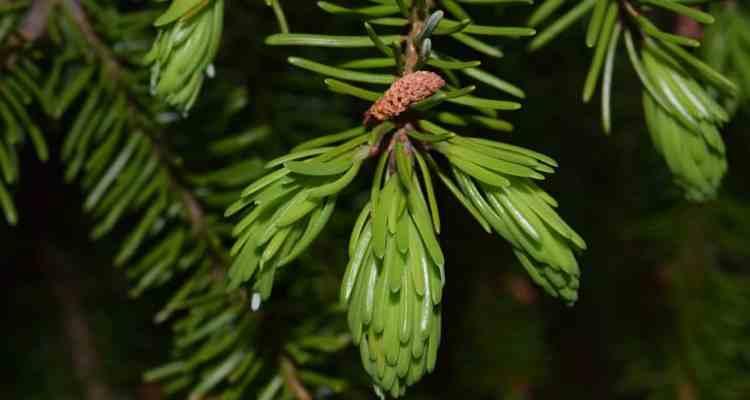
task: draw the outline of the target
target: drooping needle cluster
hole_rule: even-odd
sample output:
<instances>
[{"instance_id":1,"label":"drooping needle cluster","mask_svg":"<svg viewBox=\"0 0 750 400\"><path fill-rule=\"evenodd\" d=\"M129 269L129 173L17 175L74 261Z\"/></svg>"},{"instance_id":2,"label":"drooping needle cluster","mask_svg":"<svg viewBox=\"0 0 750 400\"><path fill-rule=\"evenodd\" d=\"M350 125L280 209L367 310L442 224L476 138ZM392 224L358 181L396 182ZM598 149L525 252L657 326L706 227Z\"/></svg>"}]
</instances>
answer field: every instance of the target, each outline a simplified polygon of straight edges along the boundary
<instances>
[{"instance_id":1,"label":"drooping needle cluster","mask_svg":"<svg viewBox=\"0 0 750 400\"><path fill-rule=\"evenodd\" d=\"M628 1L606 0L583 0L556 19L531 42L530 49L537 50L586 14L591 15L586 32L586 46L594 48L594 56L583 88L583 100L588 103L601 80L602 118L604 132L611 131L611 102L614 66L619 44L624 38L629 58L643 85L643 101L646 124L656 149L664 158L678 186L682 188L687 199L695 201L705 201L715 197L727 168L723 141L719 130L729 119L723 104L737 96L737 88L733 83L686 49L700 47L700 42L695 38L661 29L651 19L662 10L697 23L709 25L714 23L714 17L698 8L677 0L644 0ZM530 18L530 24L537 27L565 5L566 0L546 0ZM699 1L690 4L706 3Z\"/></svg>"},{"instance_id":2,"label":"drooping needle cluster","mask_svg":"<svg viewBox=\"0 0 750 400\"><path fill-rule=\"evenodd\" d=\"M212 77L214 73L213 61L218 50L223 29L224 7L224 0L187 0L183 1L173 1L169 8L153 23L160 30L150 52L145 57L145 62L151 65L151 90L153 94L162 98L172 106L187 114L197 99L206 77Z\"/></svg>"},{"instance_id":3,"label":"drooping needle cluster","mask_svg":"<svg viewBox=\"0 0 750 400\"><path fill-rule=\"evenodd\" d=\"M442 226L433 179L436 175L488 232L496 232L510 243L519 261L531 278L549 293L571 304L576 302L580 273L574 253L585 248L583 240L555 213L556 201L534 183L555 170L555 161L534 151L491 140L459 135L447 126L507 131L514 129L498 112L520 109L519 102L473 96L475 85L461 85L465 78L518 98L525 97L520 89L480 68L481 61L463 61L437 50L438 41L448 37L492 58L503 55L495 46L482 40L481 36L523 37L535 34L527 27L498 27L474 24L460 1L378 1L369 6L350 8L320 1L319 7L330 13L365 17L364 36L341 36L282 32L266 39L269 45L293 45L332 48L372 47L384 56L345 61L335 66L297 57L288 58L292 65L324 75L329 90L370 102L363 125L308 141L268 165L274 170L248 188L227 214L240 214L236 228L235 260L230 273L234 286L253 279L254 297L267 299L276 269L293 261L329 220L334 201L369 159L378 157L370 196L354 226L349 245L349 260L341 289L341 301L348 307L347 318L354 343L359 346L362 362L379 392L397 397L435 367L440 342L442 293L448 273L438 237ZM401 32L382 36L374 30L376 25ZM376 71L390 67L392 74Z\"/></svg>"}]
</instances>

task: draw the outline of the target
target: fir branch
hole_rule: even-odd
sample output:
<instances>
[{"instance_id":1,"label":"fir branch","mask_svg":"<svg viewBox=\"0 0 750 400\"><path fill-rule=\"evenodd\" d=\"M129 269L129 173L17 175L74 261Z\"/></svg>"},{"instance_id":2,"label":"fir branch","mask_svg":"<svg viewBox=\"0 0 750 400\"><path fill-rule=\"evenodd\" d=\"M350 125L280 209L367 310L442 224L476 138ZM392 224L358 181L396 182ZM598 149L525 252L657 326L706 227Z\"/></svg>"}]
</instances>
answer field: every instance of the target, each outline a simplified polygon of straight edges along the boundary
<instances>
[{"instance_id":1,"label":"fir branch","mask_svg":"<svg viewBox=\"0 0 750 400\"><path fill-rule=\"evenodd\" d=\"M702 25L714 25L715 17L698 7L675 0L586 0L573 7L550 25L528 46L531 51L543 46L585 15L591 14L586 31L586 45L594 49L591 63L583 88L583 101L588 102L593 98L598 84L602 80L602 125L606 134L611 130L611 94L613 67L620 41L624 40L632 66L642 83L645 118L656 150L663 156L678 185L682 187L686 198L693 201L705 201L715 197L726 170L725 148L719 130L729 119L729 113L716 99L731 106L738 94L737 85L686 49L700 47ZM530 20L537 25L553 15L565 2L550 0L538 8ZM653 15L659 11L674 14L678 17L677 34L670 29L662 30Z\"/></svg>"},{"instance_id":2,"label":"fir branch","mask_svg":"<svg viewBox=\"0 0 750 400\"><path fill-rule=\"evenodd\" d=\"M121 68L118 61L109 48L100 38L94 29L87 14L83 8L80 0L57 0L62 2L64 8L69 14L88 43L102 61L105 66L105 70L115 79L119 79L119 75L121 75Z\"/></svg>"},{"instance_id":3,"label":"fir branch","mask_svg":"<svg viewBox=\"0 0 750 400\"><path fill-rule=\"evenodd\" d=\"M180 201L187 212L186 221L191 225L194 236L200 240L205 242L210 250L216 272L215 277L218 281L224 282L231 259L216 233L212 232L206 220L206 214L205 207L198 199L190 188L183 184L186 174L181 166L174 162L175 158L165 143L161 138L165 135L144 129L154 148L155 155L168 173L169 187ZM242 297L247 298L247 295L241 287ZM129 115L138 115L134 112Z\"/></svg>"},{"instance_id":4,"label":"fir branch","mask_svg":"<svg viewBox=\"0 0 750 400\"><path fill-rule=\"evenodd\" d=\"M434 51L432 40L445 35L485 55L497 57L501 51L471 35L524 37L535 33L527 27L492 27L475 25L459 4L442 0L439 4L461 21L444 20L445 11L431 9L439 2L416 0L366 8L349 8L322 1L317 5L328 13L362 16L367 37L280 33L267 38L266 44L334 47L373 47L393 60L366 58L335 67L294 57L288 59L291 64L332 78L325 81L331 91L375 101L366 113L362 126L310 140L268 164L276 169L246 188L240 199L227 210L229 216L242 212L234 232L236 239L230 276L235 286L249 280L264 300L270 296L276 270L299 256L298 237L307 247L330 217L330 206L367 160L378 157L370 198L357 220L349 242L349 263L342 283L340 298L349 307L347 319L354 343L360 347L361 359L377 390L398 397L435 367L441 333L441 305L445 280L445 258L437 237L440 232L439 208L431 176L436 173L488 231L494 230L512 244L519 260L537 284L571 304L576 301L580 271L573 251L585 249L585 242L552 210L557 203L531 181L554 171L555 161L532 151L494 141L461 136L432 122L445 116L457 126L466 121L505 131L510 124L498 118L498 111L519 110L520 103L472 96L475 85L462 86L455 70L493 88L521 97L523 92L477 67L480 62L464 62ZM431 109L454 104L485 115L437 113ZM405 36L379 36L373 27L375 23L406 30ZM380 94L342 81L392 85ZM399 79L366 70L394 66ZM444 174L438 162L450 164L454 177ZM410 320L411 313L418 313L420 323ZM440 160L433 159L432 152L441 153ZM410 349L413 357L399 357ZM427 64L438 71L421 70ZM386 17L400 14L408 18Z\"/></svg>"},{"instance_id":5,"label":"fir branch","mask_svg":"<svg viewBox=\"0 0 750 400\"><path fill-rule=\"evenodd\" d=\"M217 272L216 279L223 279L226 273L230 259L216 235L210 231L206 222L204 207L189 189L181 183L184 179L184 174L179 166L172 160L176 159L162 139L164 133L153 131L154 124L144 121L143 110L138 99L131 88L132 83L127 80L123 69L119 61L96 32L80 0L54 0L61 1L77 27L104 65L105 72L128 99L129 107L128 116L131 126L136 127L136 134L144 134L151 141L156 157L161 162L164 169L168 171L169 188L174 192L176 198L180 199L187 213L187 222L191 225L194 235L201 240L206 242L211 250Z\"/></svg>"},{"instance_id":6,"label":"fir branch","mask_svg":"<svg viewBox=\"0 0 750 400\"><path fill-rule=\"evenodd\" d=\"M283 367L277 362L266 362L266 357L259 357L260 352L278 353L280 349L255 349L255 343L246 339L259 329L265 314L257 311L259 301L248 295L245 288L226 290L226 274L229 257L223 242L220 216L203 201L197 191L209 188L211 181L194 180L168 142L169 127L157 120L158 106L154 107L152 98L143 98L139 81L129 79L132 73L119 63L119 73L113 74L111 69L101 68L102 84L94 86L74 124L73 132L78 132L89 123L94 124L96 132L83 141L72 132L64 148L73 149L75 157L68 169L69 179L83 171L83 187L89 190L90 208L99 222L94 231L97 237L109 232L125 213L140 214L141 221L129 236L116 262L128 264L128 275L138 280L132 293L136 294L169 281L182 281L182 286L155 319L160 323L173 316L175 331L175 354L173 362L146 375L148 380L167 380L166 390L172 393L189 391L189 398L198 399L214 392L224 393L227 399L237 398L264 387L263 376L255 377L260 369L274 373ZM124 176L127 170L139 170L138 160L156 161L156 171L146 176L158 185L157 193L146 195L138 205L132 205L112 196L123 196L117 190L118 184L111 171ZM88 103L92 104L94 115L114 115L125 127L126 133L117 133L122 150L116 150L105 159L99 156L116 132L108 132L112 123L91 122L85 109ZM312 334L308 331L289 334L288 344L292 345ZM115 65L111 53L97 52L97 59L103 64ZM92 29L86 36L88 45L100 40ZM304 351L326 353L331 350L308 345ZM263 390L276 391L281 389L273 379ZM79 18L76 27L92 27L88 19ZM89 169L91 158L97 158L100 167ZM130 240L141 226L145 227L135 242ZM124 207L115 218L110 218L115 207ZM295 363L305 364L309 360L294 358ZM131 156L126 153L141 154L145 151L147 156ZM144 184L141 180L137 189L144 191ZM222 351L216 353L215 346L220 344ZM62 155L70 159L70 150ZM104 93L96 94L99 86ZM268 359L279 359L271 354ZM148 217L155 209L156 215Z\"/></svg>"}]
</instances>

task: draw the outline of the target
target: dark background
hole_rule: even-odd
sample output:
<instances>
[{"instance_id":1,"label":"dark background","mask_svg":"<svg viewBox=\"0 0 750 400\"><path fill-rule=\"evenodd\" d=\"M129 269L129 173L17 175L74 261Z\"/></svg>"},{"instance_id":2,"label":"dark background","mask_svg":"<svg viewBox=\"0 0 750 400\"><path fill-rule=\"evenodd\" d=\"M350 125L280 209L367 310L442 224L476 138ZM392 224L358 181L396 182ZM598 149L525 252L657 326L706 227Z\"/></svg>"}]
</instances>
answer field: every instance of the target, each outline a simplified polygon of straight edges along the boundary
<instances>
[{"instance_id":1,"label":"dark background","mask_svg":"<svg viewBox=\"0 0 750 400\"><path fill-rule=\"evenodd\" d=\"M529 147L556 158L560 170L543 185L560 203L560 214L588 241L589 249L579 257L583 272L580 302L570 309L533 287L501 238L485 234L444 188L438 193L444 222L441 240L446 255L448 280L443 311L443 338L437 371L408 392L407 398L538 399L750 399L750 288L747 265L750 256L749 119L742 109L725 131L730 168L718 200L698 205L684 202L665 165L653 150L643 123L639 84L623 53L618 57L613 94L613 134L607 138L600 130L598 97L591 105L582 105L580 92L592 53L584 47L581 26L577 26L539 53L527 54L523 43L503 42L506 57L483 66L526 90L523 110L506 116L517 126L511 134L483 133L490 137ZM39 164L27 148L22 167L23 178L15 196L21 214L18 228L0 227L3 341L1 399L80 399L90 390L101 390L112 398L159 399L158 388L140 384L141 371L165 360L169 347L169 327L155 326L150 320L169 291L153 292L135 301L129 298L124 274L113 267L110 258L119 243L116 236L93 243L87 238L92 220L81 211L81 196L76 186L63 184L62 167L55 157L45 165ZM290 53L320 60L353 59L358 52L263 47L263 37L277 30L271 11L259 1L233 3L227 15L225 39L218 63L217 81L246 86L251 99L243 118L271 123L273 139L258 150L264 158L274 157L302 139L354 125L368 104L325 92L318 76L290 68L284 61ZM327 16L306 2L285 2L293 31L361 34L359 21ZM345 239L352 215L342 211L311 255L325 265L322 273L337 279L343 274ZM353 347L336 360L337 367L358 379L342 398L364 398L369 391ZM489 21L520 22L528 15L516 6L505 11L486 8L482 16ZM61 133L54 124L45 128L49 142L60 143ZM199 132L182 132L182 141ZM367 178L360 177L360 188L368 187ZM462 58L469 59L478 55L465 52Z\"/></svg>"}]
</instances>

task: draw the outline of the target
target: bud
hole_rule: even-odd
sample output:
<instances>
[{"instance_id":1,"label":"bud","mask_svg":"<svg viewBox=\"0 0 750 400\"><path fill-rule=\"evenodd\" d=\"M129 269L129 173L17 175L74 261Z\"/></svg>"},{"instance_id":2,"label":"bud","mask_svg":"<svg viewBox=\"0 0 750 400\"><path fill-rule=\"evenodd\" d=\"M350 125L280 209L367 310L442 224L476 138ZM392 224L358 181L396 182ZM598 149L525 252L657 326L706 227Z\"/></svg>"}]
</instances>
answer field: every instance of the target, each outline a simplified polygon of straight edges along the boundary
<instances>
[{"instance_id":1,"label":"bud","mask_svg":"<svg viewBox=\"0 0 750 400\"><path fill-rule=\"evenodd\" d=\"M444 86L445 82L440 76L435 73L427 71L418 71L407 75L394 82L379 100L373 104L369 110L365 113L365 124L368 124L371 120L382 121L394 118L408 109L410 105L431 96Z\"/></svg>"}]
</instances>

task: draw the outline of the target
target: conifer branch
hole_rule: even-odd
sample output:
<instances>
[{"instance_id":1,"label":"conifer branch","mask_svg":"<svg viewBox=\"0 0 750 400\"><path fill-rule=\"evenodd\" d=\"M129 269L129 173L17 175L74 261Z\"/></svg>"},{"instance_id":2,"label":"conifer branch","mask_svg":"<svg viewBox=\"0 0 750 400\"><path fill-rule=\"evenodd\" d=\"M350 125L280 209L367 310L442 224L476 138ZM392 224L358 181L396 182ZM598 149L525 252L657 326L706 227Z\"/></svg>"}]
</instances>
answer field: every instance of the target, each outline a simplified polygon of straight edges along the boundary
<instances>
[{"instance_id":1,"label":"conifer branch","mask_svg":"<svg viewBox=\"0 0 750 400\"><path fill-rule=\"evenodd\" d=\"M102 61L105 67L105 71L110 73L116 80L121 73L121 68L116 58L112 53L110 49L100 38L93 27L86 13L81 4L80 0L56 0L62 1L65 9L69 14L86 40Z\"/></svg>"},{"instance_id":2,"label":"conifer branch","mask_svg":"<svg viewBox=\"0 0 750 400\"><path fill-rule=\"evenodd\" d=\"M183 184L185 174L181 167L174 162L174 158L159 134L144 130L153 145L155 154L168 172L169 187L181 202L187 214L186 218L191 227L195 237L205 242L210 250L214 265L215 276L218 281L224 281L231 259L216 234L210 230L206 220L206 213L203 205L189 188ZM241 292L245 298L244 289L240 288Z\"/></svg>"},{"instance_id":3,"label":"conifer branch","mask_svg":"<svg viewBox=\"0 0 750 400\"><path fill-rule=\"evenodd\" d=\"M570 9L540 33L529 45L530 51L541 48L579 19L590 13L585 42L593 51L592 61L583 87L583 102L590 102L601 80L601 113L604 132L609 133L611 129L611 100L614 64L620 43L624 42L632 66L642 83L644 115L655 147L665 160L674 177L675 183L683 189L686 198L692 201L705 201L715 197L726 170L725 148L719 129L729 121L729 113L725 105L734 102L740 92L736 84L693 54L689 49L701 47L703 26L711 26L717 19L697 4L706 2L684 2L673 0L585 0ZM547 19L565 4L561 1L548 1L537 9L529 23L535 26ZM659 13L675 14L679 19L676 34L673 26L666 29L659 28Z\"/></svg>"},{"instance_id":4,"label":"conifer branch","mask_svg":"<svg viewBox=\"0 0 750 400\"><path fill-rule=\"evenodd\" d=\"M112 153L105 162L105 167L92 170L80 167L81 161L97 157L108 141L102 138L116 136L105 123L95 135L98 139L79 141L80 137L70 133L69 148L78 153L72 160L69 179L81 172L83 185L88 190L94 185L88 199L95 198L88 207L100 222L94 230L94 237L109 233L125 211L137 215L142 219L130 233L116 260L117 265L127 264L129 275L138 281L132 292L136 296L145 290L171 281L179 283L181 288L156 317L157 323L172 319L175 329L175 352L172 362L145 375L147 380L169 381L165 389L171 393L189 391L188 398L198 399L222 390L228 399L239 398L247 393L283 390L304 399L303 379L287 370L288 382L299 381L290 387L283 384L281 363L269 360L277 360L282 347L299 341L314 333L309 331L290 332L280 348L257 349L254 342L246 339L264 325L264 313L258 311L260 296L254 295L251 300L244 287L227 290L225 282L229 257L223 238L221 218L216 209L210 210L209 199L204 202L197 190L204 189L212 190L210 179L201 184L192 171L187 171L170 145L168 138L169 127L158 121L157 114L162 109L143 97L141 84L122 63L117 72L101 71L106 83L101 84L103 95L90 93L88 101L102 114L114 113L127 130L117 139L123 146L122 151ZM146 191L142 180L106 184L108 174L123 159L129 171L139 170L138 158L148 160L154 172L143 172L158 188L151 192ZM118 189L132 184L147 193L136 205ZM253 375L261 368L278 376L264 387L263 376L258 379ZM324 341L320 346L306 344L305 352L330 353L328 346ZM110 52L96 52L97 59L115 66L117 61ZM211 350L210 358L204 358L207 350L228 340L233 344L217 354ZM80 14L75 25L85 31L92 26L84 14ZM92 28L84 36L92 47L101 41ZM303 365L309 362L296 353L289 361ZM130 143L134 145L136 156L124 156ZM194 330L199 327L207 334L196 341ZM76 121L85 127L87 119L82 111ZM110 218L117 207L124 207L118 217ZM254 387L236 381L241 377L244 382L255 381ZM123 103L122 109L117 108L117 99ZM96 187L104 188L95 197ZM237 377L226 376L234 370ZM119 175L128 175L125 169Z\"/></svg>"},{"instance_id":5,"label":"conifer branch","mask_svg":"<svg viewBox=\"0 0 750 400\"><path fill-rule=\"evenodd\" d=\"M363 162L378 156L370 197L353 228L349 246L349 262L341 287L340 300L348 306L347 320L354 343L360 347L361 358L379 393L398 397L435 367L441 332L441 305L445 280L445 258L437 237L440 232L440 215L432 178L434 172L489 232L493 230L511 243L517 256L532 278L552 295L571 303L576 301L580 271L573 252L586 248L583 240L553 210L557 203L534 183L558 165L539 153L500 142L463 136L432 121L465 127L469 121L487 129L510 130L510 124L498 118L498 111L519 110L521 103L471 96L476 85L462 85L457 71L483 84L521 99L523 91L486 71L476 68L482 61L462 61L432 48L447 36L476 51L492 57L501 57L500 49L472 35L520 38L536 33L531 27L474 25L468 13L456 2L417 0L364 8L350 8L322 1L317 5L326 12L362 15L367 36L350 36L280 33L267 38L266 44L326 47L374 47L388 59L365 58L334 66L290 56L291 65L334 78L324 80L331 91L374 102L359 127L313 139L296 147L291 153L268 163L276 169L246 188L239 200L228 209L227 216L239 214L230 278L236 286L249 280L265 300L271 295L275 270L299 256L297 238L302 237L307 247L328 220L335 197L352 181ZM467 107L480 115L431 109L452 104ZM390 85L384 92L361 88L343 81ZM390 26L407 32L380 36L373 26ZM440 162L449 164L453 177L446 175L432 155L440 153ZM394 66L395 74L384 74L374 69ZM406 311L420 314L419 324L407 317ZM412 358L398 355L411 349ZM447 12L459 20L445 18ZM443 8L432 12L433 5Z\"/></svg>"},{"instance_id":6,"label":"conifer branch","mask_svg":"<svg viewBox=\"0 0 750 400\"><path fill-rule=\"evenodd\" d=\"M223 279L229 264L230 259L217 236L209 230L208 225L205 220L205 212L203 206L190 189L182 184L184 174L180 167L173 161L175 158L168 149L166 143L162 140L163 132L153 132L153 123L145 123L142 115L143 111L138 100L130 89L130 83L125 79L124 72L118 60L94 29L91 22L81 4L80 0L55 0L63 2L65 8L76 24L79 30L105 66L105 71L118 85L128 98L129 108L128 117L131 121L131 125L139 128L136 134L144 134L152 143L156 157L161 162L168 174L169 187L182 203L186 212L187 222L191 225L194 236L206 242L211 252L215 267L217 279Z\"/></svg>"}]
</instances>

